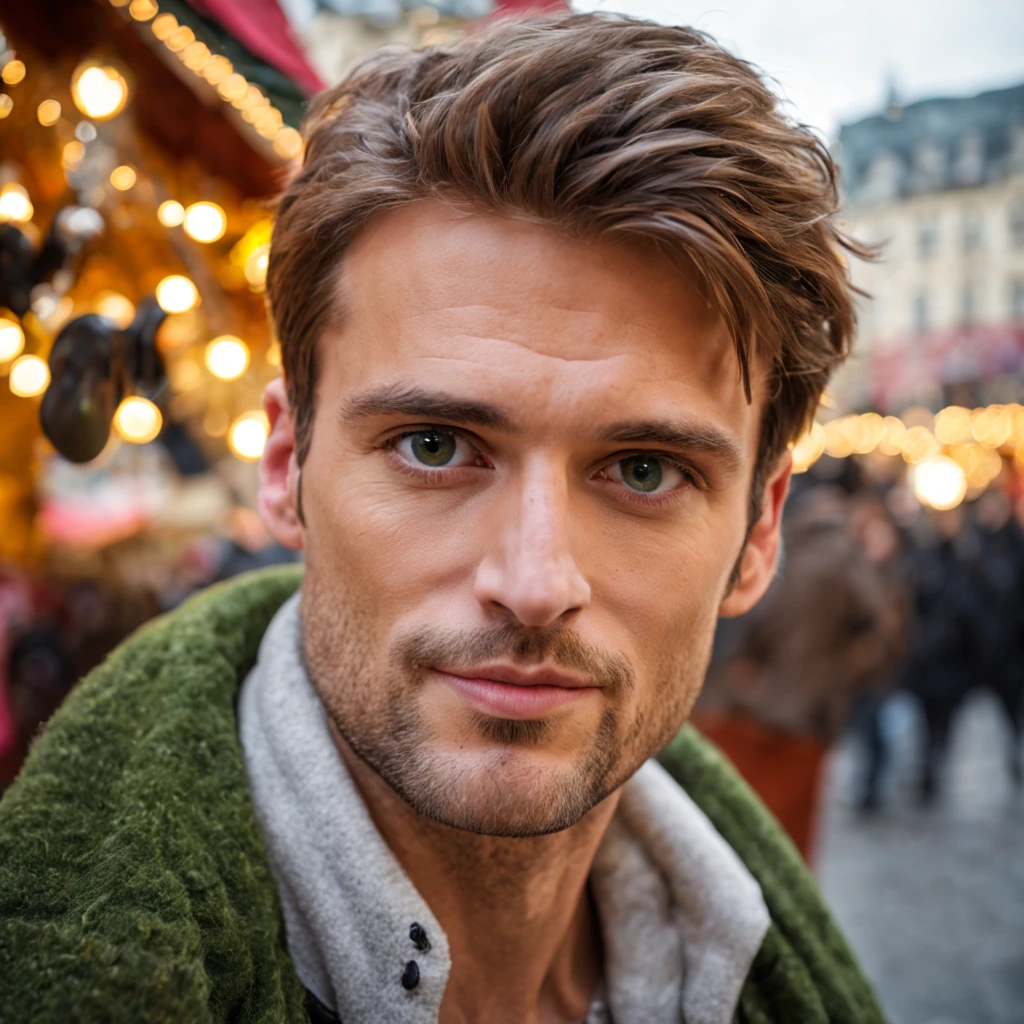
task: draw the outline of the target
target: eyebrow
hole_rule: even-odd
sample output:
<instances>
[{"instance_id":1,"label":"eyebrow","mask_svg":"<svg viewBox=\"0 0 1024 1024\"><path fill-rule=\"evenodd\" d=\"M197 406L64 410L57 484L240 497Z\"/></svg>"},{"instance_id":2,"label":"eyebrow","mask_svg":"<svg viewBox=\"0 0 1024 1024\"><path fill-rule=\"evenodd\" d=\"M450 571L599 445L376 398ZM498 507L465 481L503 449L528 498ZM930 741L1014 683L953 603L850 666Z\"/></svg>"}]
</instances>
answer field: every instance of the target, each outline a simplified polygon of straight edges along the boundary
<instances>
[{"instance_id":1,"label":"eyebrow","mask_svg":"<svg viewBox=\"0 0 1024 1024\"><path fill-rule=\"evenodd\" d=\"M401 384L385 384L352 397L345 404L341 412L342 421L350 421L374 416L405 415L451 421L495 430L510 434L521 433L520 428L499 408L489 403L460 399L444 393Z\"/></svg>"},{"instance_id":2,"label":"eyebrow","mask_svg":"<svg viewBox=\"0 0 1024 1024\"><path fill-rule=\"evenodd\" d=\"M600 434L601 440L623 443L659 444L704 455L720 463L727 473L738 473L744 465L744 449L740 442L727 432L710 425L657 420L659 421L625 421L607 426Z\"/></svg>"}]
</instances>

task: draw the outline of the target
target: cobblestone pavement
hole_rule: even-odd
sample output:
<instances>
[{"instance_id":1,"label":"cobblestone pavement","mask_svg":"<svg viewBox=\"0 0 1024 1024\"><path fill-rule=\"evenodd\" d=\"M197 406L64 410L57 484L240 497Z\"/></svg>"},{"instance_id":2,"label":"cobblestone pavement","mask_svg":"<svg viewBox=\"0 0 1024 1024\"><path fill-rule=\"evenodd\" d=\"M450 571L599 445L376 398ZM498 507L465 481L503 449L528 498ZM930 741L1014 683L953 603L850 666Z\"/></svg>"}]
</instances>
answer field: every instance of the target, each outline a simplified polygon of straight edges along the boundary
<instances>
[{"instance_id":1,"label":"cobblestone pavement","mask_svg":"<svg viewBox=\"0 0 1024 1024\"><path fill-rule=\"evenodd\" d=\"M994 701L979 693L965 706L955 726L943 802L931 812L914 808L909 787L919 729L913 707L899 697L886 708L887 731L894 739L894 762L888 778L886 809L871 819L861 818L849 807L856 753L848 743L835 754L830 768L816 867L825 895L874 984L893 1024L1024 1024L1024 795L1012 790L1004 764L1005 728Z\"/></svg>"}]
</instances>

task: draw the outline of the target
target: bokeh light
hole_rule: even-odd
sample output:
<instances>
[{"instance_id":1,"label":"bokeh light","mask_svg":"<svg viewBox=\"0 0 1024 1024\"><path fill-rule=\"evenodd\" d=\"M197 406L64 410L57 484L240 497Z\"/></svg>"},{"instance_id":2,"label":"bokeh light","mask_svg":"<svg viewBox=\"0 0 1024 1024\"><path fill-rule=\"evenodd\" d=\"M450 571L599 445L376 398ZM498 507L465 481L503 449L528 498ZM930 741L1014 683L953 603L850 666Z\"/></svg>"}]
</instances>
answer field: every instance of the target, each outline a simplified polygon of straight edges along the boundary
<instances>
[{"instance_id":1,"label":"bokeh light","mask_svg":"<svg viewBox=\"0 0 1024 1024\"><path fill-rule=\"evenodd\" d=\"M39 123L45 127L51 126L55 124L59 121L61 114L61 106L59 102L53 99L48 99L41 102L37 109L37 116Z\"/></svg>"},{"instance_id":2,"label":"bokeh light","mask_svg":"<svg viewBox=\"0 0 1024 1024\"><path fill-rule=\"evenodd\" d=\"M21 60L15 59L9 61L4 65L0 76L5 84L13 86L18 84L25 78L26 72L26 66Z\"/></svg>"},{"instance_id":3,"label":"bokeh light","mask_svg":"<svg viewBox=\"0 0 1024 1024\"><path fill-rule=\"evenodd\" d=\"M34 213L34 208L26 189L18 183L11 182L0 188L0 222L10 222L25 223L31 220Z\"/></svg>"},{"instance_id":4,"label":"bokeh light","mask_svg":"<svg viewBox=\"0 0 1024 1024\"><path fill-rule=\"evenodd\" d=\"M252 411L241 414L232 424L228 432L228 444L235 456L244 461L256 461L262 456L269 432L269 423L264 413L260 411Z\"/></svg>"},{"instance_id":5,"label":"bokeh light","mask_svg":"<svg viewBox=\"0 0 1024 1024\"><path fill-rule=\"evenodd\" d=\"M46 390L50 380L49 368L46 362L37 355L23 355L12 364L9 377L9 386L12 393L20 397L34 397Z\"/></svg>"},{"instance_id":6,"label":"bokeh light","mask_svg":"<svg viewBox=\"0 0 1024 1024\"><path fill-rule=\"evenodd\" d=\"M825 430L820 423L814 422L811 426L791 447L794 473L802 473L807 471L820 457L824 451L826 438Z\"/></svg>"},{"instance_id":7,"label":"bokeh light","mask_svg":"<svg viewBox=\"0 0 1024 1024\"><path fill-rule=\"evenodd\" d=\"M95 312L113 321L119 328L124 329L131 323L135 315L135 306L125 295L112 290L103 290L97 294L94 303Z\"/></svg>"},{"instance_id":8,"label":"bokeh light","mask_svg":"<svg viewBox=\"0 0 1024 1024\"><path fill-rule=\"evenodd\" d=\"M186 233L195 240L204 243L210 243L218 240L224 235L226 228L226 217L223 209L217 204L210 202L198 202L187 207L184 212L183 226Z\"/></svg>"},{"instance_id":9,"label":"bokeh light","mask_svg":"<svg viewBox=\"0 0 1024 1024\"><path fill-rule=\"evenodd\" d=\"M106 120L115 116L124 108L128 98L128 86L125 79L115 67L88 62L78 65L72 77L72 97L79 110L86 116L95 120Z\"/></svg>"},{"instance_id":10,"label":"bokeh light","mask_svg":"<svg viewBox=\"0 0 1024 1024\"><path fill-rule=\"evenodd\" d=\"M121 191L125 191L131 189L135 184L137 180L137 175L135 169L128 165L120 165L111 172L110 178L110 182L113 187Z\"/></svg>"},{"instance_id":11,"label":"bokeh light","mask_svg":"<svg viewBox=\"0 0 1024 1024\"><path fill-rule=\"evenodd\" d=\"M193 308L199 303L199 295L195 285L190 279L181 275L169 275L160 281L156 288L156 296L158 303L166 313L183 313Z\"/></svg>"},{"instance_id":12,"label":"bokeh light","mask_svg":"<svg viewBox=\"0 0 1024 1024\"><path fill-rule=\"evenodd\" d=\"M0 315L0 363L6 363L20 355L24 348L25 340L24 332L17 321Z\"/></svg>"},{"instance_id":13,"label":"bokeh light","mask_svg":"<svg viewBox=\"0 0 1024 1024\"><path fill-rule=\"evenodd\" d=\"M912 471L912 484L914 492L920 502L938 510L946 510L954 508L962 502L967 492L967 479L963 469L955 460L945 455L934 455L925 459L915 466Z\"/></svg>"},{"instance_id":14,"label":"bokeh light","mask_svg":"<svg viewBox=\"0 0 1024 1024\"><path fill-rule=\"evenodd\" d=\"M248 367L250 360L250 353L248 348L240 338L230 335L223 335L211 341L205 349L205 362L208 369L214 376L227 381L234 380L241 376Z\"/></svg>"},{"instance_id":15,"label":"bokeh light","mask_svg":"<svg viewBox=\"0 0 1024 1024\"><path fill-rule=\"evenodd\" d=\"M163 226L172 227L181 225L184 219L185 211L181 203L174 200L166 200L159 205L157 212L158 219Z\"/></svg>"},{"instance_id":16,"label":"bokeh light","mask_svg":"<svg viewBox=\"0 0 1024 1024\"><path fill-rule=\"evenodd\" d=\"M123 400L117 408L114 418L114 426L120 436L126 441L137 444L149 443L158 436L162 427L163 419L159 409L150 401L140 396L131 396Z\"/></svg>"}]
</instances>

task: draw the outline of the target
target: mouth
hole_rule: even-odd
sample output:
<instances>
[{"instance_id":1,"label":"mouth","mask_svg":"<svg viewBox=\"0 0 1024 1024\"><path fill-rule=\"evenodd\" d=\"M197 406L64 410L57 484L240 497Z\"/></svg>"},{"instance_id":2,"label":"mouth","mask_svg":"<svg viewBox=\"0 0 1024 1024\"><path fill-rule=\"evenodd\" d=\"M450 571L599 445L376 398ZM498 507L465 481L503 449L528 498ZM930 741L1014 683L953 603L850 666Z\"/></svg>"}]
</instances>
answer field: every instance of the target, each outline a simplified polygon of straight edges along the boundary
<instances>
[{"instance_id":1,"label":"mouth","mask_svg":"<svg viewBox=\"0 0 1024 1024\"><path fill-rule=\"evenodd\" d=\"M593 697L601 689L586 679L547 668L526 672L506 666L487 666L456 670L432 669L439 679L478 712L492 717L526 720L533 719L573 703Z\"/></svg>"}]
</instances>

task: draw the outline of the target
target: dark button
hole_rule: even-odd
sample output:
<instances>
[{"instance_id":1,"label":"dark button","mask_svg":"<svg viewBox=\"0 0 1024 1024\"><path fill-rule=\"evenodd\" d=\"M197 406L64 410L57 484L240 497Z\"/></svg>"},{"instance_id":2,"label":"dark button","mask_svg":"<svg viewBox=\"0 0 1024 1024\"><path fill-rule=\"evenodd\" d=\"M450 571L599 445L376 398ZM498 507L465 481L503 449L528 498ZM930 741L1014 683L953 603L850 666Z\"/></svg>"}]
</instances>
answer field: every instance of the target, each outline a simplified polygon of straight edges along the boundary
<instances>
[{"instance_id":1,"label":"dark button","mask_svg":"<svg viewBox=\"0 0 1024 1024\"><path fill-rule=\"evenodd\" d=\"M427 952L430 948L430 943L425 930L417 921L410 926L409 937L419 952Z\"/></svg>"},{"instance_id":2,"label":"dark button","mask_svg":"<svg viewBox=\"0 0 1024 1024\"><path fill-rule=\"evenodd\" d=\"M420 978L420 973L418 965L415 961L409 961L406 965L401 978L401 983L404 989L408 990L412 990L418 985Z\"/></svg>"}]
</instances>

